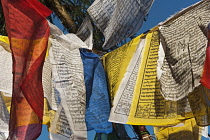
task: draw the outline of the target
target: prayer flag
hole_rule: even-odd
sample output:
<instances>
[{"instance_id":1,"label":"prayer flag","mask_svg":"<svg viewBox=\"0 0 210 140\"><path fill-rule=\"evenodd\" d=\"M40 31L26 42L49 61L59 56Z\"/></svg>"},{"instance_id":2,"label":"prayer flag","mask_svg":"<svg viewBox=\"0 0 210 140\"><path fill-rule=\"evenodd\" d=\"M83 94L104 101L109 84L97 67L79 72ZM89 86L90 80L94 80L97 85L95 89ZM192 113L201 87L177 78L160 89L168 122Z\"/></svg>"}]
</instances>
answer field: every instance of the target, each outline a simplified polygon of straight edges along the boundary
<instances>
[{"instance_id":1,"label":"prayer flag","mask_svg":"<svg viewBox=\"0 0 210 140\"><path fill-rule=\"evenodd\" d=\"M46 7L37 1L35 0L2 0L2 5L6 22L6 27L8 35L10 42L10 47L12 52L13 64L13 91L11 109L10 119L9 126L9 139L28 139L32 140L37 138L41 132L43 112L44 100L44 96L42 86L42 69L46 52L49 34L50 30L46 19L45 18L51 14L51 11Z\"/></svg>"}]
</instances>

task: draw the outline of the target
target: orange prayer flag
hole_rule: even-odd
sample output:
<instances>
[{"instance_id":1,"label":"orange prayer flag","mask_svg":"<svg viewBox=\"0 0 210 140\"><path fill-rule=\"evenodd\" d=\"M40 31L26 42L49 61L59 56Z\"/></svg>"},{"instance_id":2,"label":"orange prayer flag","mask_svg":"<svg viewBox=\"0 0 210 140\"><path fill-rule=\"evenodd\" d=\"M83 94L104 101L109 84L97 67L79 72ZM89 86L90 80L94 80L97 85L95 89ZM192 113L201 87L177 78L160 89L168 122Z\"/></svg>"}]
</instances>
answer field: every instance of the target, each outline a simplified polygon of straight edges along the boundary
<instances>
[{"instance_id":1,"label":"orange prayer flag","mask_svg":"<svg viewBox=\"0 0 210 140\"><path fill-rule=\"evenodd\" d=\"M51 10L35 0L1 0L5 18L7 31L10 42L10 47L12 51L13 63L13 93L12 98L10 118L9 129L9 139L15 139L22 140L22 139L33 140L40 136L42 125L43 110L44 102L44 96L42 86L42 69L46 53L49 34L50 29L47 22L46 17L51 14Z\"/></svg>"}]
</instances>

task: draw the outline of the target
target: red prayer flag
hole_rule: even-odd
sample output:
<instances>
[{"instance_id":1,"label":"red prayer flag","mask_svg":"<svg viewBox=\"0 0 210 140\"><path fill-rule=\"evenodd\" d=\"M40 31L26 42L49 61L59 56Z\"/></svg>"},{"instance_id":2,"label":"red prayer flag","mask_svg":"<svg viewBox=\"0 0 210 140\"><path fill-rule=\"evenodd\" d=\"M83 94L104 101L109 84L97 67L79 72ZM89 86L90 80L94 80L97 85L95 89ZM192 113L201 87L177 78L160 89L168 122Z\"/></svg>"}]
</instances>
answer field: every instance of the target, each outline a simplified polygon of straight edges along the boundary
<instances>
[{"instance_id":1,"label":"red prayer flag","mask_svg":"<svg viewBox=\"0 0 210 140\"><path fill-rule=\"evenodd\" d=\"M206 50L206 57L204 65L203 72L201 79L201 81L200 81L202 85L203 85L209 89L210 89L210 23L208 26L207 32L207 36L208 42Z\"/></svg>"},{"instance_id":2,"label":"red prayer flag","mask_svg":"<svg viewBox=\"0 0 210 140\"><path fill-rule=\"evenodd\" d=\"M14 139L23 140L21 139L32 140L38 138L41 132L44 102L44 95L42 85L42 70L47 47L48 39L50 30L46 18L48 16L51 14L51 10L50 10L39 2L35 0L1 0L5 18L7 31L10 42L10 46L12 51L13 63L13 91L11 107L9 129L9 139Z\"/></svg>"}]
</instances>

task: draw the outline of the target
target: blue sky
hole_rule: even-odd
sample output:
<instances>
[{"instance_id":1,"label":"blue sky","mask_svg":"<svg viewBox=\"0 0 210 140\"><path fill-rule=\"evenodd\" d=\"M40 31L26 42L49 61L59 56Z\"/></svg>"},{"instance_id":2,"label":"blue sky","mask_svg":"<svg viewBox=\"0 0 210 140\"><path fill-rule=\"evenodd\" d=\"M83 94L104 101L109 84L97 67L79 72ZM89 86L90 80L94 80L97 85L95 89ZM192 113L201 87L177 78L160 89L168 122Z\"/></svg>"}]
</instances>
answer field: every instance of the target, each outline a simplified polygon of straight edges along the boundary
<instances>
[{"instance_id":1,"label":"blue sky","mask_svg":"<svg viewBox=\"0 0 210 140\"><path fill-rule=\"evenodd\" d=\"M152 6L149 12L149 14L147 20L143 25L139 31L138 34L140 34L146 31L155 26L159 23L165 20L172 15L173 15L177 12L191 5L200 1L200 0L167 0L155 0L155 1Z\"/></svg>"},{"instance_id":2,"label":"blue sky","mask_svg":"<svg viewBox=\"0 0 210 140\"><path fill-rule=\"evenodd\" d=\"M142 27L138 32L137 35L139 35L144 32L155 26L159 23L165 20L172 15L173 15L177 12L191 5L200 1L201 0L155 0L155 1L149 12L149 13L146 23L145 21ZM48 140L47 135L48 135L46 126L43 127L43 132L39 139L37 140ZM147 127L151 134L153 134L153 132L152 127L148 126ZM89 136L89 140L93 140L92 133ZM56 23L58 27L62 27L61 26L57 24L59 24L58 20ZM203 140L207 140L209 139L203 138L201 139Z\"/></svg>"}]
</instances>

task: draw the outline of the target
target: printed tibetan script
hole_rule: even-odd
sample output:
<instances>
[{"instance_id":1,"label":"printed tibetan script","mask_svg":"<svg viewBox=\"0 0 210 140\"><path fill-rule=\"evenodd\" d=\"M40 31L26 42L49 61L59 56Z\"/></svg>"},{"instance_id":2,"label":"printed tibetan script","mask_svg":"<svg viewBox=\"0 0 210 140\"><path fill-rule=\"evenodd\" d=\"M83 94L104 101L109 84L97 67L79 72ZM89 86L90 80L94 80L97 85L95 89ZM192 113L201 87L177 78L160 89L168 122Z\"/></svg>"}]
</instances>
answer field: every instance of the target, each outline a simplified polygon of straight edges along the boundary
<instances>
[{"instance_id":1,"label":"printed tibetan script","mask_svg":"<svg viewBox=\"0 0 210 140\"><path fill-rule=\"evenodd\" d=\"M86 96L85 95L86 91L85 90L84 80L83 67L82 61L80 55L79 49L75 49L71 50L70 49L68 45L63 45L55 39L51 39L52 43L52 46L50 50L50 60L52 64L52 71L54 82L55 88L60 94L61 100L61 104L64 110L67 117L68 123L70 124L70 128L74 137L74 139L85 139L87 136L86 132L85 113ZM61 37L59 41L62 41Z\"/></svg>"},{"instance_id":2,"label":"printed tibetan script","mask_svg":"<svg viewBox=\"0 0 210 140\"><path fill-rule=\"evenodd\" d=\"M86 17L78 30L76 34L81 40L85 42L88 47L88 49L92 50L93 44L93 27L89 18L87 17Z\"/></svg>"},{"instance_id":3,"label":"printed tibetan script","mask_svg":"<svg viewBox=\"0 0 210 140\"><path fill-rule=\"evenodd\" d=\"M198 3L182 11L162 24L160 31L165 41L163 44L165 44L165 57L162 69L163 72L161 76L160 81L162 93L165 99L169 100L176 101L183 98L193 91L194 88L198 86L201 76L204 63L206 46L207 44L207 39L205 35L204 30L210 20L210 7L209 0L205 0Z\"/></svg>"},{"instance_id":4,"label":"printed tibetan script","mask_svg":"<svg viewBox=\"0 0 210 140\"><path fill-rule=\"evenodd\" d=\"M135 86L139 68L140 63L141 55L140 55L143 48L144 47L145 39L141 39L140 45L139 43L138 43L140 39L138 38L132 42L132 45L136 45L139 44L139 45L127 69L124 77L121 82L114 99L114 105L111 110L109 121L119 123L126 123L130 112L130 108L131 106L134 89L134 85Z\"/></svg>"},{"instance_id":5,"label":"printed tibetan script","mask_svg":"<svg viewBox=\"0 0 210 140\"><path fill-rule=\"evenodd\" d=\"M105 37L105 41L103 45L103 49L108 49L124 39L131 36L137 32L141 27L144 19L153 3L153 0L95 0L93 4L88 8L88 12L91 17L101 31L104 35Z\"/></svg>"},{"instance_id":6,"label":"printed tibetan script","mask_svg":"<svg viewBox=\"0 0 210 140\"><path fill-rule=\"evenodd\" d=\"M160 44L159 39L159 34L155 27L152 31L145 35L141 35L122 47L137 47L136 52L132 55L132 59L129 59L129 65L127 65L126 70L122 71L124 63L121 64L121 66L117 66L114 68L110 66L118 62L127 62L122 58L127 56L120 55L124 52L121 48L116 49L116 52L111 52L104 56L104 65L109 77L109 83L113 83L111 87L117 88L113 91L114 99L113 106L111 110L109 121L114 122L138 125L152 125L167 126L174 125L181 122L185 119L193 117L193 116L188 99L186 98L176 102L172 101L168 101L163 98L161 94L160 87L159 83L157 79L157 69L158 53ZM120 77L121 76L125 77L118 81L119 83L114 82L116 77ZM133 52L131 50L126 53ZM120 85L116 87L117 83ZM115 53L118 52L118 55ZM114 60L111 59L114 58Z\"/></svg>"},{"instance_id":7,"label":"printed tibetan script","mask_svg":"<svg viewBox=\"0 0 210 140\"><path fill-rule=\"evenodd\" d=\"M111 102L113 102L113 100L119 87L121 81L124 76L124 74L126 71L126 69L129 64L132 57L136 50L137 46L139 42L139 37L137 37L137 38L124 45L113 51L107 54L106 54L102 57L103 61L104 68L108 78L109 89L111 98ZM134 41L135 40L137 41Z\"/></svg>"}]
</instances>

